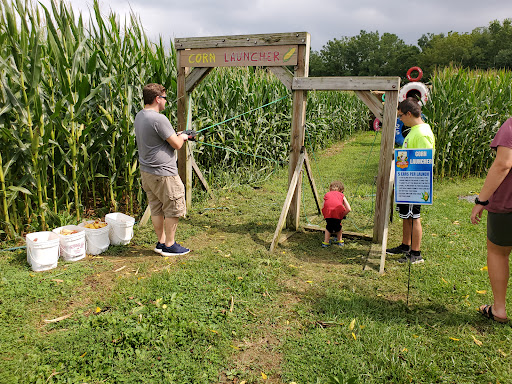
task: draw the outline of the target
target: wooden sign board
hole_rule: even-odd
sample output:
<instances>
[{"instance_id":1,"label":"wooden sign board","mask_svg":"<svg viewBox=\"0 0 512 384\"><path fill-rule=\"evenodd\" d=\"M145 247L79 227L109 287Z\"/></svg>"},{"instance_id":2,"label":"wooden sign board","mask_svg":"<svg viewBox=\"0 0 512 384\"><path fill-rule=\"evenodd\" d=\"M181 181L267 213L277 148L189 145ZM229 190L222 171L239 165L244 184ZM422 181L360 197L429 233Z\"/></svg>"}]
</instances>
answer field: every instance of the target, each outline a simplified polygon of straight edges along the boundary
<instances>
[{"instance_id":1,"label":"wooden sign board","mask_svg":"<svg viewBox=\"0 0 512 384\"><path fill-rule=\"evenodd\" d=\"M197 49L182 50L180 53L180 61L179 65L182 67L224 67L247 66L293 66L297 64L297 57L298 45L283 45L281 46L266 46L244 47L225 47L219 48Z\"/></svg>"}]
</instances>

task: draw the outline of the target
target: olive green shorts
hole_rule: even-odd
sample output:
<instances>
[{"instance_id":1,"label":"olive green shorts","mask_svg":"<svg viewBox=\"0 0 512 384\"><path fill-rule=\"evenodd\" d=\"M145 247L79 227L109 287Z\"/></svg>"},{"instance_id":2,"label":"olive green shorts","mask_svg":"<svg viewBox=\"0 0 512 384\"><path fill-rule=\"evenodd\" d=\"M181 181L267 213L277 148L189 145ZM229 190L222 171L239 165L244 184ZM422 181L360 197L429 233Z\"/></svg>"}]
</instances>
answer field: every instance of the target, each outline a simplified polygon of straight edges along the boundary
<instances>
[{"instance_id":1,"label":"olive green shorts","mask_svg":"<svg viewBox=\"0 0 512 384\"><path fill-rule=\"evenodd\" d=\"M142 186L147 195L148 201L151 211L151 216L178 217L186 216L185 191L184 186L179 176L159 176L141 171Z\"/></svg>"},{"instance_id":2,"label":"olive green shorts","mask_svg":"<svg viewBox=\"0 0 512 384\"><path fill-rule=\"evenodd\" d=\"M487 225L487 236L488 240L495 244L499 246L512 246L512 213L498 213L488 212Z\"/></svg>"}]
</instances>

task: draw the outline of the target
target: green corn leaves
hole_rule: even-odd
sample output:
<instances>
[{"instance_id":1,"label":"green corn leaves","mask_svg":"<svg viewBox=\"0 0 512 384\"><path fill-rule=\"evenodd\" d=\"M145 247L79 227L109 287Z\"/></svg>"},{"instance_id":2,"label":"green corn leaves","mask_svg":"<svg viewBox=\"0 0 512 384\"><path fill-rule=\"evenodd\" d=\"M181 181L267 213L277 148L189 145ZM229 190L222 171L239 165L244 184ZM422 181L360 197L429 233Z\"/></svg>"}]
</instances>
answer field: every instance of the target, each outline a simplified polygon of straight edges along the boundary
<instances>
[{"instance_id":1,"label":"green corn leaves","mask_svg":"<svg viewBox=\"0 0 512 384\"><path fill-rule=\"evenodd\" d=\"M451 67L436 72L432 80L432 90L429 102L423 109L436 137L436 150L434 166L435 174L441 178L457 176L484 175L494 159L492 152L489 145L501 124L512 115L512 73L503 70L497 71L487 71L463 69Z\"/></svg>"},{"instance_id":2,"label":"green corn leaves","mask_svg":"<svg viewBox=\"0 0 512 384\"><path fill-rule=\"evenodd\" d=\"M133 118L142 107L142 88L146 83L157 82L165 86L170 97L177 94L176 50L160 38L155 44L149 41L138 17L132 14L124 24L113 12L104 17L96 0L87 23L63 1L54 0L49 8L28 0L0 0L0 231L1 239L61 225L63 217L76 222L87 212L100 216L114 209L137 215L146 205L139 180L137 149L133 129ZM215 68L192 93L192 129L200 130L225 120L231 120L201 132L194 150L195 159L209 182L218 186L225 182L255 183L269 176L276 168L287 165L290 145L291 103L289 92L275 76L261 68ZM433 77L430 102L423 109L437 137L435 171L439 177L482 175L493 160L489 144L503 120L512 115L512 74L505 71L484 72L446 67ZM325 147L357 130L368 128L369 113L367 108L354 94L347 92L308 92L306 118L306 148L311 152ZM164 113L176 124L176 102L171 102ZM284 99L260 109L252 110L282 98Z\"/></svg>"}]
</instances>

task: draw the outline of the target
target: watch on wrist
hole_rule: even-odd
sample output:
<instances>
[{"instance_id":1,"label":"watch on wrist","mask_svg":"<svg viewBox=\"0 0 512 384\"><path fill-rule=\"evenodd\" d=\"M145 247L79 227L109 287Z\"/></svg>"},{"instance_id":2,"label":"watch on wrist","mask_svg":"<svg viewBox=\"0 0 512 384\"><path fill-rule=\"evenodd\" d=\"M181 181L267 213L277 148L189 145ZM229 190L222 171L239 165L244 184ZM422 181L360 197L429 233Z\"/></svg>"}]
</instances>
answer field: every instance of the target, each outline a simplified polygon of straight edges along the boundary
<instances>
[{"instance_id":1,"label":"watch on wrist","mask_svg":"<svg viewBox=\"0 0 512 384\"><path fill-rule=\"evenodd\" d=\"M476 204L480 205L485 206L489 204L489 200L484 201L480 201L478 197L476 197L475 200L475 204Z\"/></svg>"}]
</instances>

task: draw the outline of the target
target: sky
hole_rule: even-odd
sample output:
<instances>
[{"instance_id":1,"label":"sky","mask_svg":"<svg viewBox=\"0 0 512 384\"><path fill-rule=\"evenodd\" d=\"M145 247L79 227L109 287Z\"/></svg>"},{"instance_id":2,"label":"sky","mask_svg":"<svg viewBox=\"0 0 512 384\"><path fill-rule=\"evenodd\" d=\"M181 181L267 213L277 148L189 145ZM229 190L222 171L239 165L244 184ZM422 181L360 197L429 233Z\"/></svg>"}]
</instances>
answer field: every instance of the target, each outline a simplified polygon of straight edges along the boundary
<instances>
[{"instance_id":1,"label":"sky","mask_svg":"<svg viewBox=\"0 0 512 384\"><path fill-rule=\"evenodd\" d=\"M181 1L173 0L100 0L100 8L106 17L111 10L122 20L133 11L140 19L148 37L155 42L159 35L167 42L176 38L295 32L309 32L311 36L311 49L318 52L330 40L347 36L357 36L361 30L383 33L394 33L408 44L416 45L419 38L426 33L470 32L477 27L487 27L491 21L512 18L512 0L441 0L407 1L385 0L378 1L360 0L190 0ZM73 8L76 15L80 10L86 20L93 5L93 0L66 0ZM50 4L50 0L38 0L45 5Z\"/></svg>"}]
</instances>

